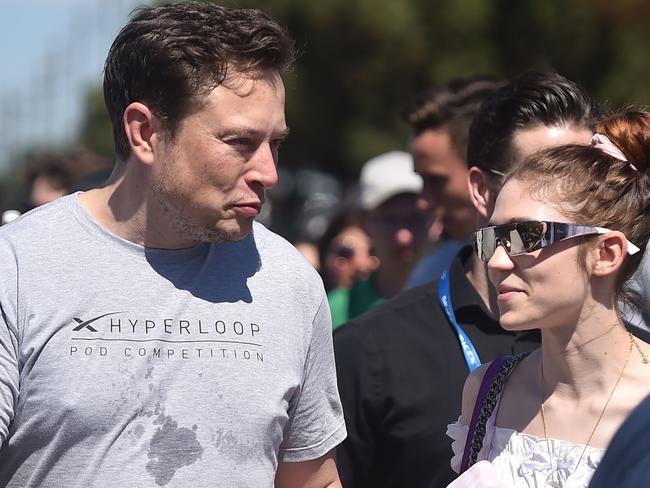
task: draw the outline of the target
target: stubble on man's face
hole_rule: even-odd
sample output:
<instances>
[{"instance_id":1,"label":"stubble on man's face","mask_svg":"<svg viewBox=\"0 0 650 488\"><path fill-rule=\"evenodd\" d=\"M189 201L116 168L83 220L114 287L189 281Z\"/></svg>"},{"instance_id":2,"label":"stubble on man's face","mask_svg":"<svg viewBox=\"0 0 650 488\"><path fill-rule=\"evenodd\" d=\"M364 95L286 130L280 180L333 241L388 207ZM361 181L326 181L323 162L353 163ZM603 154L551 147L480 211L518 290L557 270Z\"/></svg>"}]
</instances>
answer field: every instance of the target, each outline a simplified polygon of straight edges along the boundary
<instances>
[{"instance_id":1,"label":"stubble on man's face","mask_svg":"<svg viewBox=\"0 0 650 488\"><path fill-rule=\"evenodd\" d=\"M215 243L220 243L231 242L237 240L232 234L218 225L208 226L194 219L188 215L187 207L187 203L177 196L173 190L175 187L172 165L167 158L162 164L163 168L159 177L151 186L151 194L174 228L186 239L193 241Z\"/></svg>"}]
</instances>

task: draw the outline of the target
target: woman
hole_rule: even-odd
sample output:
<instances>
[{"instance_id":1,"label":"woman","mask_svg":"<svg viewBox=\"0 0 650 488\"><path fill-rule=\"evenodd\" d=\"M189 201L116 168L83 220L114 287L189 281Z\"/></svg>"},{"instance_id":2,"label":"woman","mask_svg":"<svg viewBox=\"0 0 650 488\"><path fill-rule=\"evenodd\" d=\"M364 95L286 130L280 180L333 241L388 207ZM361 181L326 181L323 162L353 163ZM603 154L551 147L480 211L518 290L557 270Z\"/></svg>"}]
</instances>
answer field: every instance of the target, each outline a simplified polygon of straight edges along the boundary
<instances>
[{"instance_id":1,"label":"woman","mask_svg":"<svg viewBox=\"0 0 650 488\"><path fill-rule=\"evenodd\" d=\"M458 472L481 460L491 461L491 468L506 487L586 487L613 434L633 408L650 393L649 345L635 338L623 327L618 304L631 298L624 285L639 264L650 233L650 179L647 174L650 161L650 114L640 111L628 111L599 122L591 147L572 145L542 150L511 171L498 197L491 220L492 226L475 232L474 243L480 258L487 262L489 276L496 290L501 324L507 330L541 329L542 347L524 357L501 359L473 371L465 384L461 418L447 430L454 440L452 466Z\"/></svg>"}]
</instances>

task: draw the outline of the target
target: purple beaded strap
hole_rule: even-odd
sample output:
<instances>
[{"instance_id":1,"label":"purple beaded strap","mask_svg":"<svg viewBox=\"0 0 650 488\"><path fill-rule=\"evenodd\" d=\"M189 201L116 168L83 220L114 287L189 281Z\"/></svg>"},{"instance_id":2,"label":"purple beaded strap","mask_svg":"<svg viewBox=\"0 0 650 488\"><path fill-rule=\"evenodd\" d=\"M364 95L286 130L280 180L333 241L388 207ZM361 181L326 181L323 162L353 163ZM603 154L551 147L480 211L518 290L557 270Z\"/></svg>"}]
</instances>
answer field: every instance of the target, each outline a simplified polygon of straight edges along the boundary
<instances>
[{"instance_id":1,"label":"purple beaded strap","mask_svg":"<svg viewBox=\"0 0 650 488\"><path fill-rule=\"evenodd\" d=\"M470 454L472 443L479 419L480 414L492 384L504 363L511 357L508 356L501 356L496 359L490 364L483 377L476 400L469 428L466 440L460 471L461 473L467 470L469 466Z\"/></svg>"}]
</instances>

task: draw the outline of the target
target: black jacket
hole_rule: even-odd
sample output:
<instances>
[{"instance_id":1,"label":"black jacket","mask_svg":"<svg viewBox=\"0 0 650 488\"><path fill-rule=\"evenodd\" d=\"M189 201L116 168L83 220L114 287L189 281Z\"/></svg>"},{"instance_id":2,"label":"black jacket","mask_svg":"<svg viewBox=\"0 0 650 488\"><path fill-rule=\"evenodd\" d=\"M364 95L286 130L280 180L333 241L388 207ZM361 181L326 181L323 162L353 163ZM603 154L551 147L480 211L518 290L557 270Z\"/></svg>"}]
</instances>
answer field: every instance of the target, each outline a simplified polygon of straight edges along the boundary
<instances>
[{"instance_id":1,"label":"black jacket","mask_svg":"<svg viewBox=\"0 0 650 488\"><path fill-rule=\"evenodd\" d=\"M449 464L452 456L451 441L445 434L447 424L457 419L461 409L462 390L468 371L456 334L439 304L436 281L404 292L367 313L343 325L334 332L334 340L339 388L345 414L348 437L337 449L337 462L343 486L347 488L408 487L445 487L454 477ZM474 345L482 362L488 362L500 355L534 349L539 343L539 334L530 332L516 335L500 328L498 320L484 305L478 294L466 277L462 264L474 258L470 247L460 251L450 270L450 293L457 320Z\"/></svg>"}]
</instances>

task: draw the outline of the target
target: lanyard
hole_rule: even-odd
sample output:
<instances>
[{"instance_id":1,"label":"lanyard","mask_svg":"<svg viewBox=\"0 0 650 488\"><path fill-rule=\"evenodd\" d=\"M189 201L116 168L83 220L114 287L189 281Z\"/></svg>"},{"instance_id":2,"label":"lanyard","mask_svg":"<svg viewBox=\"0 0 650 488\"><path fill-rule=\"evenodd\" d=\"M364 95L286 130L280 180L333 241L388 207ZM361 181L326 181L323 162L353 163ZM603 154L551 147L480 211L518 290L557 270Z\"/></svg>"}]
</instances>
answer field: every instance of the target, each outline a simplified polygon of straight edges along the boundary
<instances>
[{"instance_id":1,"label":"lanyard","mask_svg":"<svg viewBox=\"0 0 650 488\"><path fill-rule=\"evenodd\" d=\"M441 305L448 319L454 328L460 343L464 358L470 372L479 367L481 363L477 352L470 339L458 323L451 303L449 271L447 268L442 274L439 281L438 292L438 297Z\"/></svg>"}]
</instances>

